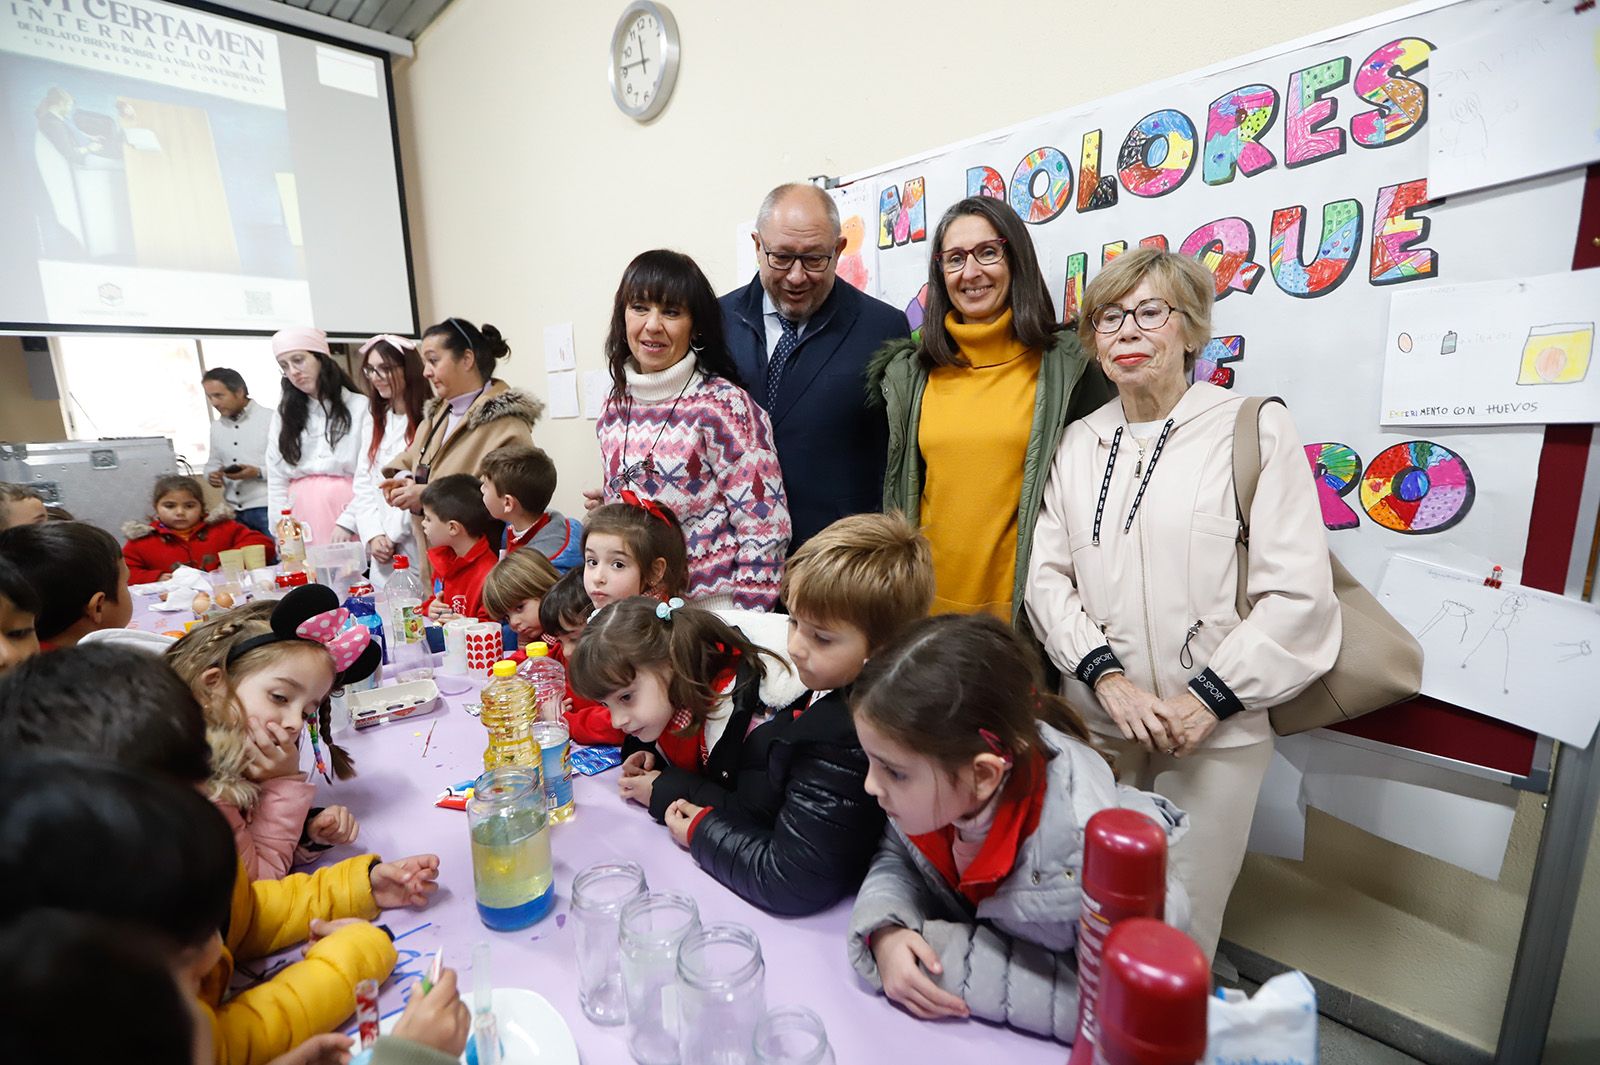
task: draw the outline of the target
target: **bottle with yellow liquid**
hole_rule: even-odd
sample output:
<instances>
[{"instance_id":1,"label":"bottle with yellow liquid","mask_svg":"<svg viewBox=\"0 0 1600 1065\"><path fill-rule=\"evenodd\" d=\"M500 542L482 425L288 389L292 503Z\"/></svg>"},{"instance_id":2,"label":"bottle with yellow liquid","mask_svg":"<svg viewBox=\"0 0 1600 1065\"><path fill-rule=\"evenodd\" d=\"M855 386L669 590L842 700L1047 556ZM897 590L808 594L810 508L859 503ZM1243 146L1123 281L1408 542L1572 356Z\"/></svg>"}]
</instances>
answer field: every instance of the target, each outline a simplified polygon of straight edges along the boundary
<instances>
[{"instance_id":1,"label":"bottle with yellow liquid","mask_svg":"<svg viewBox=\"0 0 1600 1065\"><path fill-rule=\"evenodd\" d=\"M535 765L497 768L484 773L475 781L473 794L467 805L477 910L484 925L498 931L520 930L538 921L552 909L554 898L550 835L540 767Z\"/></svg>"},{"instance_id":2,"label":"bottle with yellow liquid","mask_svg":"<svg viewBox=\"0 0 1600 1065\"><path fill-rule=\"evenodd\" d=\"M481 697L481 720L488 733L488 744L484 753L484 769L491 770L505 766L533 767L540 764L541 753L531 731L537 712L532 685L517 674L516 662L505 660L495 663L492 671L492 680L483 689Z\"/></svg>"}]
</instances>

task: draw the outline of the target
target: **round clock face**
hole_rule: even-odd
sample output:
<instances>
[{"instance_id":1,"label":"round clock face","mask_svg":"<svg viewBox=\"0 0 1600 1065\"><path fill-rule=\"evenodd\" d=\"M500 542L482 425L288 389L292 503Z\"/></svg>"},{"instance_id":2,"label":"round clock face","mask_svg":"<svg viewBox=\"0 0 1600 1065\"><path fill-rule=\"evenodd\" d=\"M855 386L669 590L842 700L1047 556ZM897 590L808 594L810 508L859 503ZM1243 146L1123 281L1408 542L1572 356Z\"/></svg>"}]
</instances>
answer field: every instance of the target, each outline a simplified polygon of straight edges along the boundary
<instances>
[{"instance_id":1,"label":"round clock face","mask_svg":"<svg viewBox=\"0 0 1600 1065\"><path fill-rule=\"evenodd\" d=\"M610 75L613 97L623 112L639 120L650 118L663 108L671 91L676 72L678 47L675 23L667 10L654 3L635 3L626 9L614 32L611 51Z\"/></svg>"}]
</instances>

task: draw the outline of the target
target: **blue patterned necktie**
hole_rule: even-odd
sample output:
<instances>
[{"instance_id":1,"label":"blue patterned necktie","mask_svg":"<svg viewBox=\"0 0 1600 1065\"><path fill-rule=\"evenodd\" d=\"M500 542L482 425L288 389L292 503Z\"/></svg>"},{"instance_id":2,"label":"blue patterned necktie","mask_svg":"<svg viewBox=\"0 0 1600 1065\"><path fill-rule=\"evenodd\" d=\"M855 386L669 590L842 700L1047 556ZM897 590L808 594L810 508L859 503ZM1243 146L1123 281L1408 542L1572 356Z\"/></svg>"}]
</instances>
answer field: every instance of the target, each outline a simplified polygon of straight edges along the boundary
<instances>
[{"instance_id":1,"label":"blue patterned necktie","mask_svg":"<svg viewBox=\"0 0 1600 1065\"><path fill-rule=\"evenodd\" d=\"M781 315L777 315L781 330L781 335L769 359L766 381L767 397L767 406L769 410L775 405L779 386L788 360L798 343L797 323Z\"/></svg>"}]
</instances>

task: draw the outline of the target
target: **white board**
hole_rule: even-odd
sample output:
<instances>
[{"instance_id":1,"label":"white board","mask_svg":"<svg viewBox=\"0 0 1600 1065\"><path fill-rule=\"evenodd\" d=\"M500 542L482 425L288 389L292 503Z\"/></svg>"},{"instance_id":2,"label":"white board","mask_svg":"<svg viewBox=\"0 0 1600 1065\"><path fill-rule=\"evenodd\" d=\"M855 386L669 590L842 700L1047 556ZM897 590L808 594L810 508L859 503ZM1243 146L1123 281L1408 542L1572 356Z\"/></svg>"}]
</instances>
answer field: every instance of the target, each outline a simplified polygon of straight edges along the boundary
<instances>
[{"instance_id":1,"label":"white board","mask_svg":"<svg viewBox=\"0 0 1600 1065\"><path fill-rule=\"evenodd\" d=\"M941 214L973 188L1004 198L1025 220L1059 316L1068 317L1106 255L1151 239L1198 256L1220 278L1209 347L1201 353L1200 374L1244 394L1283 396L1302 437L1333 550L1357 577L1373 587L1388 555L1418 538L1519 566L1525 550L1543 429L1399 430L1379 425L1388 307L1393 294L1432 286L1550 274L1569 269L1583 183L1579 174L1553 176L1439 203L1428 188L1428 125L1438 118L1426 92L1434 72L1433 51L1480 33L1516 28L1520 4L1467 0L1387 21L1374 19L1349 32L1095 101L855 176L834 193L842 205L877 199L877 273L868 291L921 322L930 246Z\"/></svg>"}]
</instances>

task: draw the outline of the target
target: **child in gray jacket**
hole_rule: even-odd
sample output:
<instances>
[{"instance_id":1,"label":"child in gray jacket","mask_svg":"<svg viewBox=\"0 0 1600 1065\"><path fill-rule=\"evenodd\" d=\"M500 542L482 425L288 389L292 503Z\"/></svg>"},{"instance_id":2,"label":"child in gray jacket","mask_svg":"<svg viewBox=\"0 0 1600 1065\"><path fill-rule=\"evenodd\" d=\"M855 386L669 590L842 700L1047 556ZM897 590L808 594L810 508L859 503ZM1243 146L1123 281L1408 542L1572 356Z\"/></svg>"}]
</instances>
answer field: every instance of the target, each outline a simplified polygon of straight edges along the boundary
<instances>
[{"instance_id":1,"label":"child in gray jacket","mask_svg":"<svg viewBox=\"0 0 1600 1065\"><path fill-rule=\"evenodd\" d=\"M943 615L916 624L869 662L857 682L851 707L870 766L865 786L889 817L889 826L852 910L848 946L851 963L868 982L920 1019L976 1016L1070 1043L1075 1039L1078 1008L1076 946L1085 823L1099 809L1121 806L1146 813L1176 841L1186 828L1186 815L1160 796L1118 785L1109 764L1091 745L1084 723L1064 700L1044 693L1037 658L1002 621L983 615ZM1180 883L1168 875L1165 919L1180 929L1187 924L1188 898Z\"/></svg>"}]
</instances>

